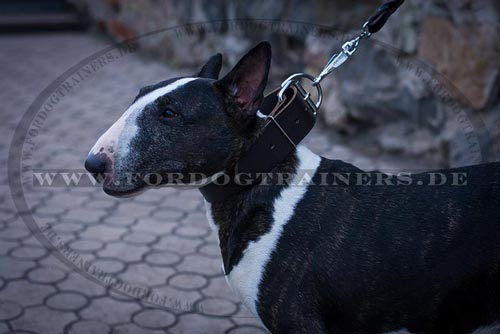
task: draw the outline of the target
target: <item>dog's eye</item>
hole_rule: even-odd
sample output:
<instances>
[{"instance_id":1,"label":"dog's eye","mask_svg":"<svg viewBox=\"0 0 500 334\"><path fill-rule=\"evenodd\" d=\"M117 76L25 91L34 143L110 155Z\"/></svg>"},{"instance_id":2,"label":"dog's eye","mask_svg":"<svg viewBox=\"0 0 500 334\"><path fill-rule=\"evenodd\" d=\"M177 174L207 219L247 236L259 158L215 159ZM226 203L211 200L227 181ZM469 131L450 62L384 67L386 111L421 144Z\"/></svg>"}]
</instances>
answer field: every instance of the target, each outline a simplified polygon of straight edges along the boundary
<instances>
[{"instance_id":1,"label":"dog's eye","mask_svg":"<svg viewBox=\"0 0 500 334\"><path fill-rule=\"evenodd\" d=\"M177 113L171 109L169 108L165 108L167 109L164 109L161 115L162 118L173 118L177 116Z\"/></svg>"}]
</instances>

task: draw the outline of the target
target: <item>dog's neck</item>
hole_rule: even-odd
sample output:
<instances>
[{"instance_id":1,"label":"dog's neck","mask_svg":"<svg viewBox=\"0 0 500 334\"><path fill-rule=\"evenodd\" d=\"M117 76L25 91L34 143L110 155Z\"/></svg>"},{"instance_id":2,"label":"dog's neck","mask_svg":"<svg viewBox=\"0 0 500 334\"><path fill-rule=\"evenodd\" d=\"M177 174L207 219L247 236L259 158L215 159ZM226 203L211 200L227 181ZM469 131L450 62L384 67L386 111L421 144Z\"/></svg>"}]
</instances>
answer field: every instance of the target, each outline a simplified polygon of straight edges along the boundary
<instances>
[{"instance_id":1,"label":"dog's neck","mask_svg":"<svg viewBox=\"0 0 500 334\"><path fill-rule=\"evenodd\" d=\"M252 187L246 191L239 193L220 202L210 204L206 202L208 222L218 235L223 261L225 273L229 273L233 266L237 264L249 242L254 241L264 234L269 231L272 222L270 218L273 212L273 202L280 194L283 189L289 187L294 175L298 172L298 168L301 152L306 152L314 157L319 158L311 152L306 147L299 146L298 150L288 155L286 159L274 168L272 172L273 175L288 175L292 177L284 178L282 183L278 184L271 182L272 185L265 185L259 184Z\"/></svg>"}]
</instances>

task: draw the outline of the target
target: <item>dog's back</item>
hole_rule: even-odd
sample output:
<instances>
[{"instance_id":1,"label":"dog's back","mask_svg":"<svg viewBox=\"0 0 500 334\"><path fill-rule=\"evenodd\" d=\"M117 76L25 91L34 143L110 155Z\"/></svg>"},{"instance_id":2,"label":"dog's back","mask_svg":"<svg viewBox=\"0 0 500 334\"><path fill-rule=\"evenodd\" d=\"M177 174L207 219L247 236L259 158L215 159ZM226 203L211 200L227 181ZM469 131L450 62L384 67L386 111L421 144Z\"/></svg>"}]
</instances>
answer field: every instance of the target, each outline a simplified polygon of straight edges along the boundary
<instances>
[{"instance_id":1,"label":"dog's back","mask_svg":"<svg viewBox=\"0 0 500 334\"><path fill-rule=\"evenodd\" d=\"M259 295L259 313L273 321L279 328L285 321L298 322L290 326L314 329L313 314L320 314L329 332L338 333L380 333L405 328L414 333L448 333L450 328L456 333L468 333L479 327L492 324L500 320L500 163L494 163L401 177L389 177L377 172L366 173L344 162L322 159L309 188L295 209L293 215L284 228L280 241L264 274ZM309 310L312 315L302 314L303 310Z\"/></svg>"}]
</instances>

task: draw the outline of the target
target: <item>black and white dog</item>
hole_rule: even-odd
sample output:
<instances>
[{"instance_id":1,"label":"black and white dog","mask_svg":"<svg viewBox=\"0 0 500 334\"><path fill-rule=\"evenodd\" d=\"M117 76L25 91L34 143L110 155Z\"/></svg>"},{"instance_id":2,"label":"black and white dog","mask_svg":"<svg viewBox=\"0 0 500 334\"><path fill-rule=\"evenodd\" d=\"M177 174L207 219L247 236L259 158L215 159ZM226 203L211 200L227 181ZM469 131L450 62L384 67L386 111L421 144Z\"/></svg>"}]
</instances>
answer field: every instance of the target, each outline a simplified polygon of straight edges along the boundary
<instances>
[{"instance_id":1,"label":"black and white dog","mask_svg":"<svg viewBox=\"0 0 500 334\"><path fill-rule=\"evenodd\" d=\"M458 334L467 333L500 333L500 203L499 164L489 164L439 171L439 175L458 182L430 183L428 173L400 177L366 173L345 162L322 158L300 146L272 171L293 176L281 184L256 185L221 202L207 203L207 215L210 225L218 234L224 269L228 282L248 307L272 333L333 333L337 334L400 333ZM104 173L103 190L110 195L123 196L137 193L150 186L142 177L130 177L130 173L166 175L181 175L181 182L188 183L184 175L195 173L211 176L232 167L259 136L264 122L258 113L266 84L271 58L270 45L264 42L253 48L223 79L217 80L221 65L221 55L213 56L197 76L171 79L143 88L123 116L100 137L86 160L86 168L93 173ZM360 175L363 185L344 182ZM372 177L378 178L376 182L366 183Z\"/></svg>"}]
</instances>

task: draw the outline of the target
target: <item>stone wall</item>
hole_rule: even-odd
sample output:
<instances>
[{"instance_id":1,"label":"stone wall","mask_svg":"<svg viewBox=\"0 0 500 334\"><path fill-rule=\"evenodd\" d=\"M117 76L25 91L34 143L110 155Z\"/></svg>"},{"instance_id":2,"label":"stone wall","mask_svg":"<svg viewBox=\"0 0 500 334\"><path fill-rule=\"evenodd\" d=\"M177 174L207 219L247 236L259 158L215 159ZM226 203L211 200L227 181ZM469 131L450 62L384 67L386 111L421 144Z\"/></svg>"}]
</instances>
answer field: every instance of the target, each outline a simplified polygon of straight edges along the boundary
<instances>
[{"instance_id":1,"label":"stone wall","mask_svg":"<svg viewBox=\"0 0 500 334\"><path fill-rule=\"evenodd\" d=\"M500 42L499 33L500 3L495 0L407 0L381 31L364 42L353 57L324 81L325 102L321 111L321 119L339 142L371 155L386 155L417 162L429 167L460 165L499 159L496 146L500 145L500 111L499 95L500 77ZM339 49L344 40L355 33L380 2L336 0L300 1L296 0L236 2L230 1L81 0L71 0L87 10L97 29L121 40L161 30L138 40L139 46L172 66L193 68L198 67L214 52L224 53L226 69L233 65L244 51L260 40L267 39L273 43L273 65L270 85L276 85L289 74L300 71L317 74L332 52Z\"/></svg>"}]
</instances>

